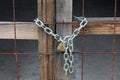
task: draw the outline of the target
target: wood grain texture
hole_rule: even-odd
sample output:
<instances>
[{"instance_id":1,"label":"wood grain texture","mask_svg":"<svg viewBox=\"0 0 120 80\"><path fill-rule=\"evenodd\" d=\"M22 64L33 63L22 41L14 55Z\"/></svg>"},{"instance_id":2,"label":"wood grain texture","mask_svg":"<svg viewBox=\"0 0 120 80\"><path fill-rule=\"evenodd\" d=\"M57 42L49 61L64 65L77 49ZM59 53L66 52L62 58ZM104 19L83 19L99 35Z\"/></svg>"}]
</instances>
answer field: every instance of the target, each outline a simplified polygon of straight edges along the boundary
<instances>
[{"instance_id":1,"label":"wood grain texture","mask_svg":"<svg viewBox=\"0 0 120 80\"><path fill-rule=\"evenodd\" d=\"M120 34L120 23L116 23L112 22L104 21L104 23L99 21L97 22L89 22L85 28L85 34L90 35L102 35L109 34L113 34L113 29L115 24L116 29L115 27L115 29L116 33L115 31L116 34ZM35 23L31 22L16 22L17 26L16 25L17 33L17 39L23 39L34 40L38 40L38 35L42 35L43 34L38 34L38 28ZM0 39L14 39L14 35L13 22L0 22ZM72 30L72 31L79 26L78 24L74 24ZM49 49L52 50L50 46L49 45ZM54 30L53 27L52 29ZM51 24L50 26L52 26ZM71 27L70 25L69 27ZM52 43L51 44L52 46Z\"/></svg>"},{"instance_id":2,"label":"wood grain texture","mask_svg":"<svg viewBox=\"0 0 120 80\"><path fill-rule=\"evenodd\" d=\"M72 22L72 0L56 0L56 22ZM62 35L60 36L64 37L71 34L72 30L72 25L70 24L57 24L56 26L56 30L57 34ZM56 72L59 74L55 74L60 76L56 76L56 80L71 80L71 76L70 75L66 76L64 71L63 68L64 61L62 57L60 61L61 65L60 64ZM64 55L59 55L62 56Z\"/></svg>"},{"instance_id":3,"label":"wood grain texture","mask_svg":"<svg viewBox=\"0 0 120 80\"><path fill-rule=\"evenodd\" d=\"M38 17L42 19L44 23L45 22L49 22L53 24L54 10L54 0L38 0ZM53 63L52 63L53 61L53 57L52 55L46 56L47 55L43 55L41 56L40 57L40 80L53 80L53 65L52 67ZM53 38L49 35L44 32L43 30L44 29L38 28L38 32L39 38L38 37L39 47L38 45L39 49L39 53L40 55L42 51L42 54L51 53L53 53ZM49 27L53 29L51 30L54 30L54 25L47 25L52 27Z\"/></svg>"},{"instance_id":4,"label":"wood grain texture","mask_svg":"<svg viewBox=\"0 0 120 80\"><path fill-rule=\"evenodd\" d=\"M47 17L46 21L52 23L50 26L50 24L48 25L54 32L55 27L54 22L54 12L55 14L54 9L54 0L48 0L46 1L47 5L47 8L46 6L47 10L46 12L48 13L46 13ZM53 55L49 55L48 60L49 58L48 63L48 72L49 76L48 74L48 80L54 80L54 76L53 71L54 73L53 60ZM48 38L47 41L48 45L48 49L47 47L49 53L53 53L54 49L53 51L54 45L54 41L53 37L49 35L47 38Z\"/></svg>"},{"instance_id":5,"label":"wood grain texture","mask_svg":"<svg viewBox=\"0 0 120 80\"><path fill-rule=\"evenodd\" d=\"M47 36L45 32L40 28L38 28L38 36L39 34L38 43L38 52L40 55L42 51L43 53L41 54L46 54L47 52L47 48L46 50L47 44L46 46L47 42L46 44L47 40ZM48 68L47 70L48 64L48 57L44 55L43 55L41 56L40 57L40 80L48 80L48 71L47 73ZM45 5L46 3L42 1L47 1L45 0L38 0L38 17L41 18L44 22L46 18L45 16L46 14L45 13L46 9L43 8L47 7Z\"/></svg>"},{"instance_id":6,"label":"wood grain texture","mask_svg":"<svg viewBox=\"0 0 120 80\"><path fill-rule=\"evenodd\" d=\"M38 38L38 30L36 26L33 22L16 22L16 38L19 39L24 39L37 40ZM14 39L14 31L13 22L0 22L0 39Z\"/></svg>"},{"instance_id":7,"label":"wood grain texture","mask_svg":"<svg viewBox=\"0 0 120 80\"><path fill-rule=\"evenodd\" d=\"M56 0L56 22L72 22L72 0ZM70 24L57 24L56 27L56 32L62 36L63 37L67 36L67 35L71 34L72 29L72 25Z\"/></svg>"},{"instance_id":8,"label":"wood grain texture","mask_svg":"<svg viewBox=\"0 0 120 80\"><path fill-rule=\"evenodd\" d=\"M84 30L84 34L89 35L108 35L106 34L112 35L114 32L114 24L116 28L115 27L115 32L116 34L120 34L120 24L118 23L114 23L114 21L112 22L111 20L110 22L106 21L102 22L104 21L99 21L95 22L88 22L87 26L85 26ZM76 24L72 25L75 26L71 29L73 30L80 25ZM82 29L81 31L80 35L82 33Z\"/></svg>"}]
</instances>

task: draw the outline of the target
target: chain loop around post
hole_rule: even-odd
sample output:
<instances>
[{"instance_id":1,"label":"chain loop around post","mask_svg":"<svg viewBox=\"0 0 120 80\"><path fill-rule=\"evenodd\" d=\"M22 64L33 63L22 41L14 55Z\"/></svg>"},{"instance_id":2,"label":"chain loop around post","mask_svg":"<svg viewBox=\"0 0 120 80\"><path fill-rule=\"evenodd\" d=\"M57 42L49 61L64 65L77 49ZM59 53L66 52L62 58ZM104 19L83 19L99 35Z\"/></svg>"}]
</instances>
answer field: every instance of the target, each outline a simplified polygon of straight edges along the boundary
<instances>
[{"instance_id":1,"label":"chain loop around post","mask_svg":"<svg viewBox=\"0 0 120 80\"><path fill-rule=\"evenodd\" d=\"M55 38L58 42L62 42L64 47L65 51L63 55L64 60L64 64L63 68L65 72L66 76L68 71L70 72L68 73L73 73L74 72L74 68L73 61L74 63L73 49L74 49L73 44L73 39L79 34L81 29L86 26L88 22L86 18L84 17L78 17L74 16L74 18L80 22L79 27L75 29L71 35L66 36L63 38L59 35L54 33L53 30L46 26L44 24L41 20L37 18L34 20L36 24L37 25L43 29L46 33L54 37L54 40Z\"/></svg>"}]
</instances>

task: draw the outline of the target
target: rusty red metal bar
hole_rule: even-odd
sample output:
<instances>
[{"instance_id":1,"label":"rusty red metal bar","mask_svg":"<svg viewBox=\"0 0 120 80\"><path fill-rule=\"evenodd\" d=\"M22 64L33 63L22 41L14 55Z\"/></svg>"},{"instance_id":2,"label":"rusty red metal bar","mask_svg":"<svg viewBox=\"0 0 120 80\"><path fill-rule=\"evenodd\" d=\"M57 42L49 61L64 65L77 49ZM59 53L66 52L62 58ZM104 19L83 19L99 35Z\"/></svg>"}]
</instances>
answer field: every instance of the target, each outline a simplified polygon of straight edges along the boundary
<instances>
[{"instance_id":1,"label":"rusty red metal bar","mask_svg":"<svg viewBox=\"0 0 120 80\"><path fill-rule=\"evenodd\" d=\"M114 0L114 20L116 23L117 11L117 0Z\"/></svg>"},{"instance_id":2,"label":"rusty red metal bar","mask_svg":"<svg viewBox=\"0 0 120 80\"><path fill-rule=\"evenodd\" d=\"M15 0L13 0L13 16L14 28L14 43L15 51L16 63L16 74L17 80L19 80L19 76L18 63L18 54L17 49L16 36L16 17L15 4Z\"/></svg>"},{"instance_id":3,"label":"rusty red metal bar","mask_svg":"<svg viewBox=\"0 0 120 80\"><path fill-rule=\"evenodd\" d=\"M116 20L116 18L117 14L116 16L117 8L117 0L114 0L114 21L105 21L107 22L103 21L88 21L91 23L97 23L95 22L106 24L114 24L113 34L112 45L112 52L85 52L84 49L84 45L85 47L84 42L85 44L84 37L84 30L83 28L82 37L82 51L80 52L72 52L75 54L80 54L82 55L82 59L81 70L82 68L81 75L81 80L84 80L84 58L85 54L111 54L112 56L112 69L111 80L114 80L114 72L115 74L114 68L115 54L120 54L120 52L115 52L115 34L116 30L115 32L116 24L117 24L119 23L120 25L120 22ZM50 53L48 51L48 41L45 42L47 43L46 46L47 51L46 54L42 54L42 51L41 54L35 53L19 53L17 50L17 48L16 35L17 37L16 32L16 24L27 24L27 22L25 23L16 23L16 19L15 8L15 0L13 0L13 18L14 32L14 41L15 53L0 53L0 55L15 55L16 59L16 74L17 80L19 80L19 76L18 61L18 55L33 55L37 56L42 55L50 55L59 54L63 54L62 52L58 52ZM76 21L70 22L66 22L62 21L64 22L55 22L55 24L79 24L79 22L74 22ZM82 15L84 18L84 0L82 0ZM0 25L11 25L11 23L0 23ZM45 22L46 25L51 24L52 24L54 23ZM33 24L33 22L30 23Z\"/></svg>"},{"instance_id":4,"label":"rusty red metal bar","mask_svg":"<svg viewBox=\"0 0 120 80\"><path fill-rule=\"evenodd\" d=\"M63 54L63 52L57 52L49 53L49 52L45 54L42 54L43 52L40 52L41 54L35 53L18 53L20 52L16 53L19 55L52 55L59 54ZM84 52L84 54L112 54L113 52ZM15 53L0 53L0 55L15 55ZM73 54L82 54L82 52L73 52ZM115 55L116 54L120 54L120 52L114 52Z\"/></svg>"},{"instance_id":5,"label":"rusty red metal bar","mask_svg":"<svg viewBox=\"0 0 120 80\"><path fill-rule=\"evenodd\" d=\"M107 24L120 24L120 21L116 21L118 20L114 21L116 20L110 21L104 20L106 21L89 21L88 25L90 23L94 23ZM79 24L79 22L75 21L70 22L66 22L62 21L64 22L56 22L52 23L48 22L45 22L46 25L59 24ZM0 22L0 25L12 25L14 23L12 22ZM34 24L34 22L16 22L16 24ZM73 27L74 27L74 26L73 25Z\"/></svg>"},{"instance_id":6,"label":"rusty red metal bar","mask_svg":"<svg viewBox=\"0 0 120 80\"><path fill-rule=\"evenodd\" d=\"M83 27L82 38L82 56L81 69L82 69L81 72L81 80L84 80L84 29ZM82 17L84 17L84 0L82 0Z\"/></svg>"},{"instance_id":7,"label":"rusty red metal bar","mask_svg":"<svg viewBox=\"0 0 120 80\"><path fill-rule=\"evenodd\" d=\"M113 35L113 40L112 53L112 75L111 80L114 80L114 60L115 48L115 28L116 24L114 24ZM117 0L114 0L114 21L116 21L116 3L117 5L116 1Z\"/></svg>"},{"instance_id":8,"label":"rusty red metal bar","mask_svg":"<svg viewBox=\"0 0 120 80\"><path fill-rule=\"evenodd\" d=\"M114 56L115 52L115 34L116 30L115 32L116 28L116 24L115 22L113 32L113 39L112 52L112 75L111 80L114 80L114 72L115 74L114 68L114 66L115 62L114 64L115 60L115 54ZM117 0L114 0L114 21L116 22L116 15L117 13L116 14L117 6Z\"/></svg>"}]
</instances>

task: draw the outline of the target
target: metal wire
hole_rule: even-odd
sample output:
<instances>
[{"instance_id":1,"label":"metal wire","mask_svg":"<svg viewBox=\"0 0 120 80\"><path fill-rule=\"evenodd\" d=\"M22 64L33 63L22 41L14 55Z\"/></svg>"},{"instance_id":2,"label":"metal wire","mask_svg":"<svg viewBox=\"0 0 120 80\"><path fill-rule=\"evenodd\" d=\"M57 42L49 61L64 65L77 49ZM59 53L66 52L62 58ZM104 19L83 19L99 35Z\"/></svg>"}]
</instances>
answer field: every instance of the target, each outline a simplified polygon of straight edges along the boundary
<instances>
[{"instance_id":1,"label":"metal wire","mask_svg":"<svg viewBox=\"0 0 120 80\"><path fill-rule=\"evenodd\" d=\"M14 44L15 52L16 64L16 74L17 80L19 80L19 76L18 63L18 54L17 49L16 36L16 17L15 4L15 0L13 0L13 16L14 28Z\"/></svg>"},{"instance_id":2,"label":"metal wire","mask_svg":"<svg viewBox=\"0 0 120 80\"><path fill-rule=\"evenodd\" d=\"M115 70L114 72L115 60L115 34L116 30L115 32L116 28L116 24L114 24L113 33L113 40L112 44L113 42L112 49L112 75L111 80L114 80L114 74ZM117 6L117 0L114 0L114 20L116 23L116 16L117 12L116 14Z\"/></svg>"},{"instance_id":3,"label":"metal wire","mask_svg":"<svg viewBox=\"0 0 120 80\"><path fill-rule=\"evenodd\" d=\"M40 54L36 53L19 53L19 52L16 54L21 55L51 55L60 54L64 54L61 52L55 52L51 53L49 52L45 54L43 53L45 52L40 52ZM84 50L84 54L112 54L113 52L85 52ZM0 55L15 55L15 53L11 53L7 52L9 53L0 53ZM82 54L82 52L72 52L75 54ZM120 54L120 52L114 52L115 55L116 54Z\"/></svg>"},{"instance_id":4,"label":"metal wire","mask_svg":"<svg viewBox=\"0 0 120 80\"><path fill-rule=\"evenodd\" d=\"M83 27L82 38L82 57L81 70L82 68L81 73L81 80L84 80L84 29ZM84 0L82 0L82 17L84 17Z\"/></svg>"},{"instance_id":5,"label":"metal wire","mask_svg":"<svg viewBox=\"0 0 120 80\"><path fill-rule=\"evenodd\" d=\"M85 44L84 35L84 30L83 28L82 37L82 52L72 52L75 54L82 54L82 62L81 67L82 71L81 72L81 80L84 80L84 58L85 54L111 54L112 56L112 67L111 80L114 80L114 75L115 71L114 70L115 66L114 68L115 60L115 54L120 54L120 52L115 52L115 40L116 30L115 32L116 28L116 24L120 24L120 22L117 22L116 17L118 16L116 15L117 9L117 0L114 0L114 21L110 22L103 22L101 21L100 23L110 24L114 24L113 32L112 47L112 52L85 52L84 49L84 45L85 47L84 42ZM43 52L40 52L41 54L35 53L20 53L17 51L17 47L16 36L17 38L16 31L16 16L15 5L15 1L17 0L12 0L13 2L13 21L14 35L14 48L15 52L13 53L0 53L0 55L7 55L12 54L10 55L15 55L16 59L16 74L17 80L19 80L19 74L18 63L19 65L18 60L18 56L20 55L24 55L22 54L27 55L32 55L36 56L43 55L53 55L57 53L59 54L59 52L57 52L49 53L47 50L46 54L42 54ZM74 22L75 21L71 22L56 22L55 24L79 24L79 22ZM84 0L82 0L82 15L84 18ZM11 23L0 23L0 25L11 25ZM46 48L48 51L48 39L46 42ZM46 21L45 25L46 24L52 24L54 23L51 23L47 22L47 20ZM24 24L22 23L17 23L20 24ZM46 19L45 17L46 20L47 18L45 15ZM95 22L94 20L93 23ZM26 24L28 23L23 23ZM90 22L92 22L91 20Z\"/></svg>"}]
</instances>

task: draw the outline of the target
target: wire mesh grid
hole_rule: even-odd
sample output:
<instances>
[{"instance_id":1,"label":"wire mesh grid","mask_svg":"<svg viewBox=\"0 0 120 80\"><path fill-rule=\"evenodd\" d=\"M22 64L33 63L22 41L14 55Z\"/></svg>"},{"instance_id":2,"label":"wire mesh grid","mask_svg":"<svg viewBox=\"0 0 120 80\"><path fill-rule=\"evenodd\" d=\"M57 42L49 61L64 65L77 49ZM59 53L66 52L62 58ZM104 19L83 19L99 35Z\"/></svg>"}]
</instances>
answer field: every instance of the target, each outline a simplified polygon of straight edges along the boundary
<instances>
[{"instance_id":1,"label":"wire mesh grid","mask_svg":"<svg viewBox=\"0 0 120 80\"><path fill-rule=\"evenodd\" d=\"M82 51L80 52L75 52L73 53L82 55L81 60L82 61L81 64L80 69L81 67L81 80L84 80L84 64L85 66L84 58L86 54L108 54L112 55L112 67L111 80L114 80L114 76L115 72L114 68L115 60L115 54L119 54L120 52L115 52L115 47L116 39L115 41L116 30L115 32L116 28L115 30L117 22L116 18L117 4L117 0L114 0L114 24L113 22L114 25L112 39L112 51L110 52L88 52L90 51L86 52L85 51L85 39L84 35L85 37L84 30L83 28L82 32L81 36L82 35L81 41L83 41L81 43L82 47ZM58 52L50 53L49 52L46 54L42 54L42 51L41 54L35 53L19 53L17 50L17 44L16 39L17 41L16 36L17 36L16 33L16 17L15 4L15 0L12 0L13 4L13 17L14 25L13 23L14 27L14 47L15 53L0 53L0 55L6 55L4 54L8 55L11 54L15 55L16 63L16 72L17 80L19 80L19 73L18 64L19 66L18 60L18 56L22 54L39 56L40 55L48 55L46 56L52 55L57 53ZM62 22L64 23L60 22L56 22L59 24L77 24L79 23L71 22ZM85 11L84 10L84 0L82 0L82 16L86 16L84 14ZM45 24L49 24L51 23L47 23ZM54 66L57 66L57 62L56 65ZM58 76L60 75L55 75Z\"/></svg>"}]
</instances>

